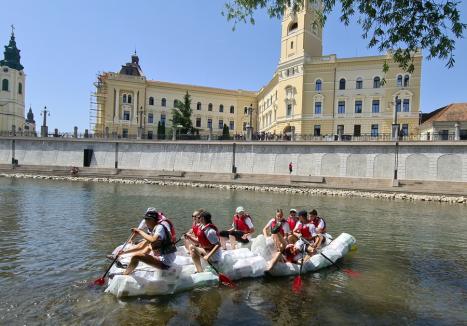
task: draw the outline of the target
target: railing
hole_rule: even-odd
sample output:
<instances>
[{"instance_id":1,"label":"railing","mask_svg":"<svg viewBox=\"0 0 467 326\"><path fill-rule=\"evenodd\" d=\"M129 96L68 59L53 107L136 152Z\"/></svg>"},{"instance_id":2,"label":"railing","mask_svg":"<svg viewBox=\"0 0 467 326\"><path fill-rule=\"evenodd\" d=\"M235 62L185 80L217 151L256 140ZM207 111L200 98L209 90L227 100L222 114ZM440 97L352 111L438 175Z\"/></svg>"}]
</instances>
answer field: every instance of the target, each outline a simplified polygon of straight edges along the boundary
<instances>
[{"instance_id":1,"label":"railing","mask_svg":"<svg viewBox=\"0 0 467 326\"><path fill-rule=\"evenodd\" d=\"M177 134L174 140L191 141L237 141L274 142L391 142L395 141L391 134L380 134L376 135L366 134L362 134L357 136L345 134L340 136L336 135L321 135L319 136L311 134L276 134L254 133L250 141L245 134L235 134L228 137L215 134L210 135L206 134L199 135ZM168 140L173 140L173 135L168 134L163 137L157 137L156 133L151 136L145 133L141 138L136 134L129 134L125 135L119 134L85 133L78 133L66 132L64 133L53 133L48 135L49 138L84 139L98 139L121 140L143 140L147 141ZM413 135L399 136L398 142L422 142L445 141L467 141L467 138L463 137L457 140L454 133L436 133L428 135ZM36 137L41 136L33 132L13 132L0 132L0 137Z\"/></svg>"}]
</instances>

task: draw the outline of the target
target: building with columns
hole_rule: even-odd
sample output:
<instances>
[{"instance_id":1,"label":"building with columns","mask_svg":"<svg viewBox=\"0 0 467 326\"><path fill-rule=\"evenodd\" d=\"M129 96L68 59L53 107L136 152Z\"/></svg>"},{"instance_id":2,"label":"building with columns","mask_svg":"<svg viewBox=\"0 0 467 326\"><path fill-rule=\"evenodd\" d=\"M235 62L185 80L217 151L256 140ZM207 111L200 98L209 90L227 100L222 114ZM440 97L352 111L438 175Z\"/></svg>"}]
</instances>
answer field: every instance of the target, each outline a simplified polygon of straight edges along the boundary
<instances>
[{"instance_id":1,"label":"building with columns","mask_svg":"<svg viewBox=\"0 0 467 326\"><path fill-rule=\"evenodd\" d=\"M0 60L0 133L11 132L13 129L18 132L22 132L24 130L25 120L25 79L24 68L20 61L20 51L17 47L13 28L9 43L5 47L3 60Z\"/></svg>"},{"instance_id":2,"label":"building with columns","mask_svg":"<svg viewBox=\"0 0 467 326\"><path fill-rule=\"evenodd\" d=\"M154 134L158 121L164 122L169 127L174 101L182 99L187 90L192 97L193 125L206 134L211 127L213 134L220 134L224 123L229 126L232 134L243 134L250 122L254 132L307 136L311 138L339 135L352 137L390 135L393 124L397 123L404 135L418 134L420 103L420 86L422 57L420 53L413 54L415 69L412 74L405 72L394 63L391 54L349 58L338 58L335 54L323 55L322 30L316 23L320 3L306 0L303 9L298 12L286 11L282 20L280 60L272 79L258 91L230 90L149 80L145 78L136 55L118 72L104 73L98 76L96 97L97 113L95 132L114 134L124 137L130 134L136 135L139 126L149 139ZM386 62L389 66L388 72L383 74L383 66Z\"/></svg>"}]
</instances>

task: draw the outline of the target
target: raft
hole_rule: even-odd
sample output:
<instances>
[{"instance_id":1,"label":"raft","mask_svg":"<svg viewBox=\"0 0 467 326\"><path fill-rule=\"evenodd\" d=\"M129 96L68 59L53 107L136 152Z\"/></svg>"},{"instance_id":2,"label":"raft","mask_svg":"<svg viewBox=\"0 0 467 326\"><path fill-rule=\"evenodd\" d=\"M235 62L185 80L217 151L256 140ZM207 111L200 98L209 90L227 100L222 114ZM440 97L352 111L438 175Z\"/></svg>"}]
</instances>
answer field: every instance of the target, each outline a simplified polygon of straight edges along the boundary
<instances>
[{"instance_id":1,"label":"raft","mask_svg":"<svg viewBox=\"0 0 467 326\"><path fill-rule=\"evenodd\" d=\"M110 293L118 297L168 295L197 288L210 287L219 284L218 276L212 268L203 260L204 273L195 273L195 267L185 247L177 247L176 259L170 269L162 270L140 263L134 273L128 276L120 275L124 270L114 265L109 273L115 275L109 280L105 292ZM271 259L276 250L272 239L260 235L250 241L249 246L233 250L222 251L222 259L215 267L231 279L236 280L260 277L264 276L268 261ZM343 233L333 240L327 235L326 242L319 251L303 264L302 273L313 272L327 267L332 264L320 252L334 262L344 257L356 242L355 238L349 234ZM300 265L291 263L278 263L268 273L274 276L282 276L295 275L299 273ZM127 264L130 258L123 256L119 259L123 264Z\"/></svg>"}]
</instances>

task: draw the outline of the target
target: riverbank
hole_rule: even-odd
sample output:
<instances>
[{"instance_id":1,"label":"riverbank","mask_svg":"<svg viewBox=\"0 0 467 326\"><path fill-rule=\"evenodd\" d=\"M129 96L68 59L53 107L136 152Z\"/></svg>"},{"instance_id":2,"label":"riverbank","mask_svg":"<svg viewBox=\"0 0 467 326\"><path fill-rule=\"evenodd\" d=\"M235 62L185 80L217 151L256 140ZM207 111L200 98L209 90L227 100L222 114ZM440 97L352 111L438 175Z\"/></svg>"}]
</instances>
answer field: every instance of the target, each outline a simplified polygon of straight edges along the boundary
<instances>
[{"instance_id":1,"label":"riverbank","mask_svg":"<svg viewBox=\"0 0 467 326\"><path fill-rule=\"evenodd\" d=\"M107 177L66 176L17 173L0 173L0 177L26 179L54 180L59 181L99 182L129 184L142 184L162 186L170 186L200 188L210 188L224 190L233 190L280 193L305 194L317 196L354 197L393 200L416 201L422 201L439 202L455 204L467 204L467 196L453 196L430 194L411 193L382 191L373 191L351 190L320 188L303 187L299 186L259 185L252 185L228 183L214 183L194 181L153 180L145 178L129 178Z\"/></svg>"}]
</instances>

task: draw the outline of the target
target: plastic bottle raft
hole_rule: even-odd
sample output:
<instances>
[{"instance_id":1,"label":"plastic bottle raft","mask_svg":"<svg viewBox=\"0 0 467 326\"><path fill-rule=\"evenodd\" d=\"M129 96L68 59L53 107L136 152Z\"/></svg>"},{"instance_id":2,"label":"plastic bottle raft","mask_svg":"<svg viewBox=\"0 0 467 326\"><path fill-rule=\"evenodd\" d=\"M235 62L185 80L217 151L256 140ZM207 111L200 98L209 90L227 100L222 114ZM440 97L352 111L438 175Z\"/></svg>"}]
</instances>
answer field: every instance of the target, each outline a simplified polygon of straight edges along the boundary
<instances>
[{"instance_id":1,"label":"plastic bottle raft","mask_svg":"<svg viewBox=\"0 0 467 326\"><path fill-rule=\"evenodd\" d=\"M205 272L197 273L191 258L184 246L177 248L176 259L170 269L166 270L157 269L141 262L133 274L127 276L118 274L124 271L114 265L109 273L116 275L109 281L105 291L119 297L165 295L201 287L210 287L218 284L218 276L205 261L201 259ZM222 251L222 259L217 265L219 270L233 280L263 276L268 262L276 252L274 244L272 239L259 235L251 241L248 246L243 246L233 250ZM356 242L355 238L349 234L343 233L332 241L327 237L326 242L319 251L334 262L344 257ZM330 266L331 262L318 253L314 255L307 261L303 265L302 273L315 271ZM299 264L278 262L269 273L274 276L280 276L295 275L299 273ZM130 256L121 255L120 261L125 265L129 262Z\"/></svg>"}]
</instances>

